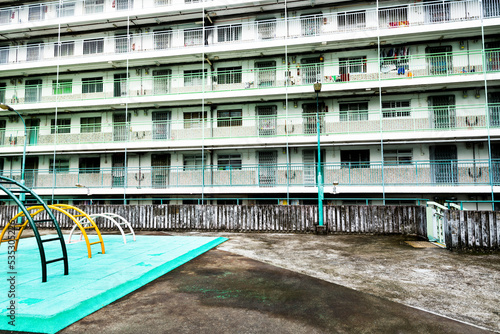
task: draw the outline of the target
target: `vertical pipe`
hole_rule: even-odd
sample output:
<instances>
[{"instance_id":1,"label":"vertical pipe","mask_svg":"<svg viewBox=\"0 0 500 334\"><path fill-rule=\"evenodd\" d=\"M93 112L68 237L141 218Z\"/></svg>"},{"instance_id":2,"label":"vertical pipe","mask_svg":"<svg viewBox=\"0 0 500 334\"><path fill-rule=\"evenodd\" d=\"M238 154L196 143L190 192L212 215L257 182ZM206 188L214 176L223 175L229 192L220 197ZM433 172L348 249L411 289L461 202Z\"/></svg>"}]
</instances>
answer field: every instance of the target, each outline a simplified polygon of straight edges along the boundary
<instances>
[{"instance_id":1,"label":"vertical pipe","mask_svg":"<svg viewBox=\"0 0 500 334\"><path fill-rule=\"evenodd\" d=\"M319 226L323 226L323 182L321 168L321 160L320 137L320 129L319 106L319 90L316 90L316 98L317 110L316 114L317 128L317 142L318 158L317 165L318 173L317 171L318 193L318 220Z\"/></svg>"}]
</instances>

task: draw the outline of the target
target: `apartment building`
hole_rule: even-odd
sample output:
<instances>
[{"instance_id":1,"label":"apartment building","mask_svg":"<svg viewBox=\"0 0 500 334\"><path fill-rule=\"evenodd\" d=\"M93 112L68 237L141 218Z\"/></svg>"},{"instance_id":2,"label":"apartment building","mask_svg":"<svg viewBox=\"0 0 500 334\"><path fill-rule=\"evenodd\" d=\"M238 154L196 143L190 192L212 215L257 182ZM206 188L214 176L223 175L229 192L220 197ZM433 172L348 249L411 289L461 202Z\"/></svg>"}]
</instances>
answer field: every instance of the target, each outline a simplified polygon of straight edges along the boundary
<instances>
[{"instance_id":1,"label":"apartment building","mask_svg":"<svg viewBox=\"0 0 500 334\"><path fill-rule=\"evenodd\" d=\"M92 199L110 203L127 199L144 203L269 203L298 204L314 203L318 193L318 128L320 133L320 162L325 188L325 204L370 203L418 203L418 199L472 201L464 206L489 210L500 185L500 0L419 1L233 0L71 0L10 6L8 1L0 3L0 101L17 110L25 119L27 134L20 118L14 112L0 112L0 171L6 176L21 180L23 147L26 142L25 183L46 198L79 202ZM313 84L321 82L321 91L316 95Z\"/></svg>"}]
</instances>

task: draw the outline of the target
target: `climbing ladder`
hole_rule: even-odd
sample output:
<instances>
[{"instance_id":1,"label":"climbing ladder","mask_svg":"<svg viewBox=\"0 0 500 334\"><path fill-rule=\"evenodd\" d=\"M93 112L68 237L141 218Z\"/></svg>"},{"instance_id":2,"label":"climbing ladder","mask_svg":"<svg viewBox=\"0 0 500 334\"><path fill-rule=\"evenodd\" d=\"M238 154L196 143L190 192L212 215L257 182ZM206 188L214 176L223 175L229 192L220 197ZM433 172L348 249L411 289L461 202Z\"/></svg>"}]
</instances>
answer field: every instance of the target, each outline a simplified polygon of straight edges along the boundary
<instances>
[{"instance_id":1,"label":"climbing ladder","mask_svg":"<svg viewBox=\"0 0 500 334\"><path fill-rule=\"evenodd\" d=\"M33 230L39 250L41 260L42 272L42 282L47 282L47 264L63 261L64 265L64 275L68 275L69 271L67 252L62 233L58 223L52 212L44 201L33 191L24 185L12 179L0 175L0 189L8 195L17 205ZM44 219L34 220L30 213L23 203L15 195L20 193L29 194L44 208L50 219ZM53 241L59 241L62 251L62 257L49 260L47 260L45 254L44 243ZM42 239L37 228L38 223L52 222L57 232L57 237ZM27 224L16 224L16 219L12 218L5 226L0 236L0 242L9 241L13 239L3 239L5 233L11 226L20 227ZM16 250L22 231L22 229L16 238Z\"/></svg>"}]
</instances>

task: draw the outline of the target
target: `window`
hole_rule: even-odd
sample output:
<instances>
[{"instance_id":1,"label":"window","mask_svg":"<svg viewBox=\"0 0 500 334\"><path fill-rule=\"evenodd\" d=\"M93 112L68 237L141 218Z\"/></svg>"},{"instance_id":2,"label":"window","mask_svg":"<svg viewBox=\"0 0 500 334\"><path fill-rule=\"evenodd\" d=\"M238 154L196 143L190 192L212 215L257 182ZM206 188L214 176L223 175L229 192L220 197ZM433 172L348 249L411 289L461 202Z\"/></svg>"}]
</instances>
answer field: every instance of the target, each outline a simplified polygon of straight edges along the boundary
<instances>
[{"instance_id":1,"label":"window","mask_svg":"<svg viewBox=\"0 0 500 334\"><path fill-rule=\"evenodd\" d=\"M319 14L307 15L301 15L300 19L301 25L301 30L302 36L315 36L319 35L321 31L321 27L323 24L323 17L321 13L317 13Z\"/></svg>"},{"instance_id":2,"label":"window","mask_svg":"<svg viewBox=\"0 0 500 334\"><path fill-rule=\"evenodd\" d=\"M25 81L25 102L40 102L42 98L42 80L40 79L31 79Z\"/></svg>"},{"instance_id":3,"label":"window","mask_svg":"<svg viewBox=\"0 0 500 334\"><path fill-rule=\"evenodd\" d=\"M12 13L14 11L10 8L0 9L0 24L8 24L11 22L12 18Z\"/></svg>"},{"instance_id":4,"label":"window","mask_svg":"<svg viewBox=\"0 0 500 334\"><path fill-rule=\"evenodd\" d=\"M32 4L34 5L29 5L28 17L28 21L36 21L43 20L45 12L46 12L47 6L43 4Z\"/></svg>"},{"instance_id":5,"label":"window","mask_svg":"<svg viewBox=\"0 0 500 334\"><path fill-rule=\"evenodd\" d=\"M115 53L126 53L128 50L128 44L129 42L126 33L123 33L115 35Z\"/></svg>"},{"instance_id":6,"label":"window","mask_svg":"<svg viewBox=\"0 0 500 334\"><path fill-rule=\"evenodd\" d=\"M426 47L426 54L427 62L429 69L429 74L440 75L448 74L453 73L453 58L451 52L453 47L449 46L439 46L437 47Z\"/></svg>"},{"instance_id":7,"label":"window","mask_svg":"<svg viewBox=\"0 0 500 334\"><path fill-rule=\"evenodd\" d=\"M75 3L74 2L72 3L67 3L57 4L56 7L57 17L63 17L74 16L75 7Z\"/></svg>"},{"instance_id":8,"label":"window","mask_svg":"<svg viewBox=\"0 0 500 334\"><path fill-rule=\"evenodd\" d=\"M55 124L56 124L56 120L52 118L51 123L51 134L57 133L60 134L66 133L70 133L71 128L70 127L71 119L57 119L57 127Z\"/></svg>"},{"instance_id":9,"label":"window","mask_svg":"<svg viewBox=\"0 0 500 334\"><path fill-rule=\"evenodd\" d=\"M184 46L189 46L202 45L203 37L203 30L201 29L188 29L184 30Z\"/></svg>"},{"instance_id":10,"label":"window","mask_svg":"<svg viewBox=\"0 0 500 334\"><path fill-rule=\"evenodd\" d=\"M74 53L74 41L69 41L71 42L63 42L59 45L60 44L54 44L54 57L62 56L72 56Z\"/></svg>"},{"instance_id":11,"label":"window","mask_svg":"<svg viewBox=\"0 0 500 334\"><path fill-rule=\"evenodd\" d=\"M37 61L42 59L43 51L43 44L41 43L29 43L26 48L27 50L27 56L26 60L29 61Z\"/></svg>"},{"instance_id":12,"label":"window","mask_svg":"<svg viewBox=\"0 0 500 334\"><path fill-rule=\"evenodd\" d=\"M242 68L240 65L239 67L235 67L219 68L217 71L217 80L218 84L228 84L241 83L242 81Z\"/></svg>"},{"instance_id":13,"label":"window","mask_svg":"<svg viewBox=\"0 0 500 334\"><path fill-rule=\"evenodd\" d=\"M5 103L6 101L5 102L6 88L6 83L0 83L0 103Z\"/></svg>"},{"instance_id":14,"label":"window","mask_svg":"<svg viewBox=\"0 0 500 334\"><path fill-rule=\"evenodd\" d=\"M362 56L358 57L342 58L339 59L340 63L340 74L362 73L366 73L367 69L367 65L366 56Z\"/></svg>"},{"instance_id":15,"label":"window","mask_svg":"<svg viewBox=\"0 0 500 334\"><path fill-rule=\"evenodd\" d=\"M153 74L153 92L155 95L168 93L170 91L171 79L171 72L173 72L169 69L164 69L166 70L154 70L152 74Z\"/></svg>"},{"instance_id":16,"label":"window","mask_svg":"<svg viewBox=\"0 0 500 334\"><path fill-rule=\"evenodd\" d=\"M350 150L346 151L341 151L341 166L345 168L368 168L370 165L369 160L370 162L370 154L369 150Z\"/></svg>"},{"instance_id":17,"label":"window","mask_svg":"<svg viewBox=\"0 0 500 334\"><path fill-rule=\"evenodd\" d=\"M242 126L242 111L241 109L239 110L222 110L217 112L217 127L225 127Z\"/></svg>"},{"instance_id":18,"label":"window","mask_svg":"<svg viewBox=\"0 0 500 334\"><path fill-rule=\"evenodd\" d=\"M412 160L412 149L398 150L384 150L384 162L387 163L397 165L407 164L411 164Z\"/></svg>"},{"instance_id":19,"label":"window","mask_svg":"<svg viewBox=\"0 0 500 334\"><path fill-rule=\"evenodd\" d=\"M101 77L96 77L94 78L82 78L82 93L90 93L103 92L103 78Z\"/></svg>"},{"instance_id":20,"label":"window","mask_svg":"<svg viewBox=\"0 0 500 334\"><path fill-rule=\"evenodd\" d=\"M276 61L264 61L262 62L257 62L255 63L257 79L257 83L258 87L272 87L275 85L276 77Z\"/></svg>"},{"instance_id":21,"label":"window","mask_svg":"<svg viewBox=\"0 0 500 334\"><path fill-rule=\"evenodd\" d=\"M5 138L6 120L4 120L0 119L0 145L4 145L5 139ZM0 162L3 162L3 158L0 158Z\"/></svg>"},{"instance_id":22,"label":"window","mask_svg":"<svg viewBox=\"0 0 500 334\"><path fill-rule=\"evenodd\" d=\"M219 155L218 158L218 169L221 170L226 170L233 169L241 170L242 166L242 162L241 155L239 154L234 154L230 155Z\"/></svg>"},{"instance_id":23,"label":"window","mask_svg":"<svg viewBox=\"0 0 500 334\"><path fill-rule=\"evenodd\" d=\"M396 6L388 8L383 8L379 10L379 26L383 28L385 27L392 28L403 26L409 26L408 17L408 6L406 5L404 6Z\"/></svg>"},{"instance_id":24,"label":"window","mask_svg":"<svg viewBox=\"0 0 500 334\"><path fill-rule=\"evenodd\" d=\"M339 28L346 28L350 29L357 28L364 28L366 25L366 15L365 11L354 11L352 12L347 12L339 13L338 16L338 24Z\"/></svg>"},{"instance_id":25,"label":"window","mask_svg":"<svg viewBox=\"0 0 500 334\"><path fill-rule=\"evenodd\" d=\"M83 133L90 133L101 132L101 117L87 117L85 118L81 118L80 122L81 126L80 132Z\"/></svg>"},{"instance_id":26,"label":"window","mask_svg":"<svg viewBox=\"0 0 500 334\"><path fill-rule=\"evenodd\" d=\"M220 26L216 27L217 31L217 40L219 43L224 42L236 41L241 40L242 26L243 25L228 25L226 26Z\"/></svg>"},{"instance_id":27,"label":"window","mask_svg":"<svg viewBox=\"0 0 500 334\"><path fill-rule=\"evenodd\" d=\"M9 47L7 46L0 46L0 64L7 64L9 61Z\"/></svg>"},{"instance_id":28,"label":"window","mask_svg":"<svg viewBox=\"0 0 500 334\"><path fill-rule=\"evenodd\" d=\"M388 101L382 102L382 108L383 118L407 117L411 116L410 104L409 100L405 101Z\"/></svg>"},{"instance_id":29,"label":"window","mask_svg":"<svg viewBox=\"0 0 500 334\"><path fill-rule=\"evenodd\" d=\"M198 154L194 155L184 155L183 165L185 170L200 169L203 165L203 159L201 154Z\"/></svg>"},{"instance_id":30,"label":"window","mask_svg":"<svg viewBox=\"0 0 500 334\"><path fill-rule=\"evenodd\" d=\"M105 39L101 38L100 39L96 39L86 40L83 41L83 54L92 54L103 53L104 49L104 40Z\"/></svg>"},{"instance_id":31,"label":"window","mask_svg":"<svg viewBox=\"0 0 500 334\"><path fill-rule=\"evenodd\" d=\"M316 112L319 111L318 115L320 123L320 132L323 133L325 128L325 115L326 107L323 101L318 103L319 104L313 103L305 103L302 105L303 113L303 127L304 134L317 134L317 125Z\"/></svg>"},{"instance_id":32,"label":"window","mask_svg":"<svg viewBox=\"0 0 500 334\"><path fill-rule=\"evenodd\" d=\"M184 86L195 86L202 85L203 81L203 76L206 75L206 70L185 70L184 73Z\"/></svg>"},{"instance_id":33,"label":"window","mask_svg":"<svg viewBox=\"0 0 500 334\"><path fill-rule=\"evenodd\" d=\"M357 121L368 120L368 102L353 102L349 103L343 103L339 104L340 112L340 122L353 121Z\"/></svg>"},{"instance_id":34,"label":"window","mask_svg":"<svg viewBox=\"0 0 500 334\"><path fill-rule=\"evenodd\" d=\"M159 31L154 31L154 44L155 50L159 50L168 49L171 45L172 31L170 30L161 30Z\"/></svg>"},{"instance_id":35,"label":"window","mask_svg":"<svg viewBox=\"0 0 500 334\"><path fill-rule=\"evenodd\" d=\"M69 159L56 159L54 164L54 159L50 159L49 169L49 173L53 173L55 168L55 172L58 173L65 173L69 172Z\"/></svg>"},{"instance_id":36,"label":"window","mask_svg":"<svg viewBox=\"0 0 500 334\"><path fill-rule=\"evenodd\" d=\"M276 37L276 19L271 19L269 20L261 20L257 21L257 25L258 35L259 39L272 39Z\"/></svg>"},{"instance_id":37,"label":"window","mask_svg":"<svg viewBox=\"0 0 500 334\"><path fill-rule=\"evenodd\" d=\"M99 173L100 171L100 158L98 157L88 157L84 158L80 158L79 161L79 173Z\"/></svg>"},{"instance_id":38,"label":"window","mask_svg":"<svg viewBox=\"0 0 500 334\"><path fill-rule=\"evenodd\" d=\"M85 10L85 14L101 13L104 9L104 0L85 0L84 4Z\"/></svg>"},{"instance_id":39,"label":"window","mask_svg":"<svg viewBox=\"0 0 500 334\"><path fill-rule=\"evenodd\" d=\"M55 95L67 94L71 94L72 92L72 79L66 79L62 80L58 80L60 81L58 82L55 80L52 81L52 86L54 96Z\"/></svg>"},{"instance_id":40,"label":"window","mask_svg":"<svg viewBox=\"0 0 500 334\"><path fill-rule=\"evenodd\" d=\"M301 59L302 69L302 76L305 84L311 84L322 81L322 75L323 63L321 63L319 58L315 57L316 58L306 58Z\"/></svg>"},{"instance_id":41,"label":"window","mask_svg":"<svg viewBox=\"0 0 500 334\"><path fill-rule=\"evenodd\" d=\"M207 126L206 117L207 119L207 112L201 113L203 112L185 112L184 115L184 127L185 129L194 128L201 128L203 119L201 118L203 117L205 121L205 126Z\"/></svg>"}]
</instances>

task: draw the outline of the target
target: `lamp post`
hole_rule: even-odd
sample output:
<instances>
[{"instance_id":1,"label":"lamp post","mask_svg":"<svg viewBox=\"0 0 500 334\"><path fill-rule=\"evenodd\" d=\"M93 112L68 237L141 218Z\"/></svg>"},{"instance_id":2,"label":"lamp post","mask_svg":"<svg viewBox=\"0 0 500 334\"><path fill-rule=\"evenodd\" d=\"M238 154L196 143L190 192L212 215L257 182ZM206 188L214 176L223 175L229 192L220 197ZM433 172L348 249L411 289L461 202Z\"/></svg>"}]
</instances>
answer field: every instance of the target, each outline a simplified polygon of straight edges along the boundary
<instances>
[{"instance_id":1,"label":"lamp post","mask_svg":"<svg viewBox=\"0 0 500 334\"><path fill-rule=\"evenodd\" d=\"M318 82L314 84L314 90L316 93L316 99L317 109L316 113L317 129L317 149L318 153L317 162L317 173L318 195L318 220L319 226L323 227L323 203L324 195L323 182L323 178L321 170L321 161L320 138L320 128L319 105L319 93L321 90L322 83Z\"/></svg>"},{"instance_id":2,"label":"lamp post","mask_svg":"<svg viewBox=\"0 0 500 334\"><path fill-rule=\"evenodd\" d=\"M28 139L27 136L27 129L26 124L24 119L21 115L20 113L10 106L3 103L0 103L0 109L9 111L13 111L19 116L23 123L24 127L24 140L23 155L22 159L21 180L21 184L24 185L25 183L25 173L26 151L26 144ZM25 199L25 194L21 192L20 195L20 199L23 203Z\"/></svg>"}]
</instances>

